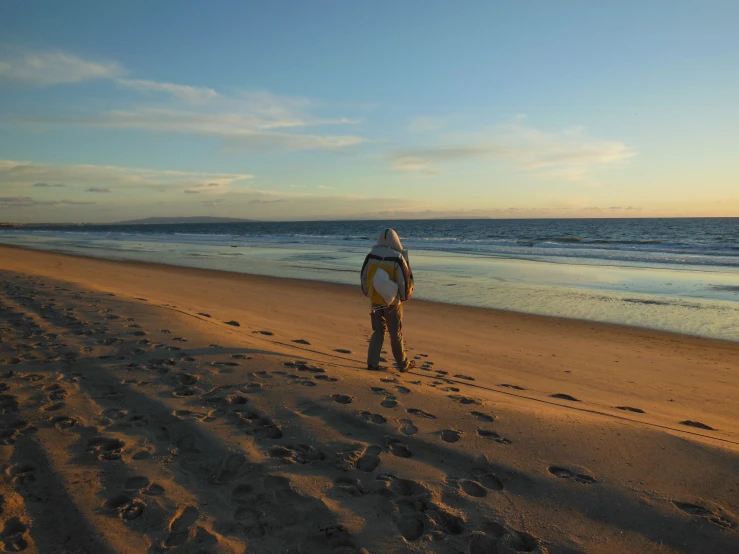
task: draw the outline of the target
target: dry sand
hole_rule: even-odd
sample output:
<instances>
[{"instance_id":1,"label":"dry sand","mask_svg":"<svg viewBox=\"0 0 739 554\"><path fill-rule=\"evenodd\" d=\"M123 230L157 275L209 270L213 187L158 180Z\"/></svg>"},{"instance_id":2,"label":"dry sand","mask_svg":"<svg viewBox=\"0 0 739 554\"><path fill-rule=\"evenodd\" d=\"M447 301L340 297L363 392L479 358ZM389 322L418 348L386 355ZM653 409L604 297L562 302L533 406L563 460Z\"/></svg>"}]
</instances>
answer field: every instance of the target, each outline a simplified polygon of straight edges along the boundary
<instances>
[{"instance_id":1,"label":"dry sand","mask_svg":"<svg viewBox=\"0 0 739 554\"><path fill-rule=\"evenodd\" d=\"M357 288L135 263L119 263L2 247L0 251L0 549L50 553L164 552L213 553L344 552L537 553L739 553L739 345L616 326L411 301L406 307L406 345L420 367L407 375L363 370L369 327L368 305Z\"/></svg>"}]
</instances>

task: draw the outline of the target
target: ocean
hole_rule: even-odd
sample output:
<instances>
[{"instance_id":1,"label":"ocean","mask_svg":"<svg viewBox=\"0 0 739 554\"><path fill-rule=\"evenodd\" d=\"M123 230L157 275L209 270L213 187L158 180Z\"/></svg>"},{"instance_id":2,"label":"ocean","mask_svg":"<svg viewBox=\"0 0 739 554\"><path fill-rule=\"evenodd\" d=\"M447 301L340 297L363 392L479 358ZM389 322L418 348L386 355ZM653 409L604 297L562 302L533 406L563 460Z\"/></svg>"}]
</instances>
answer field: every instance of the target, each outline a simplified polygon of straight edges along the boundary
<instances>
[{"instance_id":1,"label":"ocean","mask_svg":"<svg viewBox=\"0 0 739 554\"><path fill-rule=\"evenodd\" d=\"M34 248L121 260L137 260L237 272L358 285L359 269L376 236L386 227L395 228L409 252L416 283L415 297L448 303L614 323L722 339L739 341L739 218L696 218L688 219L612 219L452 220L273 222L19 227L0 229L0 242Z\"/></svg>"}]
</instances>

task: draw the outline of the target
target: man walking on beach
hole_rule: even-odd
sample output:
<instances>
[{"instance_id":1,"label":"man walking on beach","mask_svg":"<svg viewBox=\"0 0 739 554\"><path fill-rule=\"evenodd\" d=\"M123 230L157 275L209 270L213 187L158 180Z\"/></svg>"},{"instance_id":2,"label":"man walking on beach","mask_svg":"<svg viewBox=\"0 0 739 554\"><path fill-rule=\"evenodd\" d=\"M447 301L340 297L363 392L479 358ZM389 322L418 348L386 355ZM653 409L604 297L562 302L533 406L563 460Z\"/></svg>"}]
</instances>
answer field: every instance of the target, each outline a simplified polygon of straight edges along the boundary
<instances>
[{"instance_id":1,"label":"man walking on beach","mask_svg":"<svg viewBox=\"0 0 739 554\"><path fill-rule=\"evenodd\" d=\"M389 332L392 350L399 371L405 372L414 367L415 363L407 358L404 348L402 333L402 303L410 298L414 286L413 275L408 262L407 253L403 248L399 238L394 230L388 228L381 232L377 242L365 259L361 273L361 281L362 291L372 302L371 320L373 333L369 345L367 362L369 370L380 370L380 360L385 332Z\"/></svg>"}]
</instances>

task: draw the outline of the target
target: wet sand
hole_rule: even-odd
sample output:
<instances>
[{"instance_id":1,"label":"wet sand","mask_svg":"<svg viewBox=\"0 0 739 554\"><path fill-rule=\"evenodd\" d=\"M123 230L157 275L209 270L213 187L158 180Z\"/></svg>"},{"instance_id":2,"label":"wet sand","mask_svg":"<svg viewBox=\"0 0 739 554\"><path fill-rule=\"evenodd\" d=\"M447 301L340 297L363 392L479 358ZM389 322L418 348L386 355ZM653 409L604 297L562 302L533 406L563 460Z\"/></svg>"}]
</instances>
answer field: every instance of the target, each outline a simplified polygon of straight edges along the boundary
<instances>
[{"instance_id":1,"label":"wet sand","mask_svg":"<svg viewBox=\"0 0 739 554\"><path fill-rule=\"evenodd\" d=\"M369 325L368 307L358 288L139 263L123 263L0 247L0 496L0 546L7 551L48 552L470 552L588 552L730 553L739 551L739 344L617 326L415 301L406 304L405 343L419 367L408 374L364 371Z\"/></svg>"}]
</instances>

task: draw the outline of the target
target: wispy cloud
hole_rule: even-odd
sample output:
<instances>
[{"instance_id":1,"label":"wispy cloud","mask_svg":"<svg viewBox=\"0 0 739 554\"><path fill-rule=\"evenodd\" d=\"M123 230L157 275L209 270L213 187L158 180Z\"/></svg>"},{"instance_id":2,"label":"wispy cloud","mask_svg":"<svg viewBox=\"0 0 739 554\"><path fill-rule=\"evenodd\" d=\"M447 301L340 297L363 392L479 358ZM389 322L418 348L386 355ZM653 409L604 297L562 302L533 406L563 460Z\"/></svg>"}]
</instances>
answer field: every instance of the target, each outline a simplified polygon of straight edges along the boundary
<instances>
[{"instance_id":1,"label":"wispy cloud","mask_svg":"<svg viewBox=\"0 0 739 554\"><path fill-rule=\"evenodd\" d=\"M47 86L66 83L74 83L92 79L101 79L112 78L122 74L123 70L121 66L114 62L97 62L83 59L67 52L56 50L55 51L37 52L22 51L8 52L0 56L0 82L13 83L35 86Z\"/></svg>"},{"instance_id":2,"label":"wispy cloud","mask_svg":"<svg viewBox=\"0 0 739 554\"><path fill-rule=\"evenodd\" d=\"M315 128L354 125L358 120L345 117L327 117L319 115L316 103L306 98L282 96L259 90L245 91L223 94L212 88L152 80L123 77L124 69L114 62L93 62L62 51L25 53L0 58L0 80L38 86L77 82L93 79L107 79L138 94L117 109L86 114L64 115L4 116L12 121L51 125L91 126L124 129L137 129L150 132L213 136L221 139L227 150L275 149L280 150L303 150L308 149L337 150L365 143L367 139L358 135L317 132Z\"/></svg>"},{"instance_id":3,"label":"wispy cloud","mask_svg":"<svg viewBox=\"0 0 739 554\"><path fill-rule=\"evenodd\" d=\"M232 185L247 183L254 176L247 174L225 174L175 171L111 166L44 164L22 161L0 160L0 189L24 188L39 183L54 181L63 181L68 187L86 189L91 192L116 191L134 188L160 191L169 190L183 190L196 187L214 188L215 184L221 191Z\"/></svg>"},{"instance_id":4,"label":"wispy cloud","mask_svg":"<svg viewBox=\"0 0 739 554\"><path fill-rule=\"evenodd\" d=\"M225 192L228 187L224 184L211 182L211 183L202 184L194 186L184 190L184 193L193 194L197 194L203 192L208 193Z\"/></svg>"},{"instance_id":5,"label":"wispy cloud","mask_svg":"<svg viewBox=\"0 0 739 554\"><path fill-rule=\"evenodd\" d=\"M115 128L129 128L156 132L220 137L226 150L278 149L283 150L323 149L339 149L367 142L365 138L353 135L318 134L314 132L296 132L300 130L326 126L342 126L357 123L347 118L321 118L310 112L311 103L306 100L282 97L264 92L243 94L237 97L213 96L212 101L198 105L169 103L165 106L146 106L124 110L115 110L84 117L48 120L52 122Z\"/></svg>"},{"instance_id":6,"label":"wispy cloud","mask_svg":"<svg viewBox=\"0 0 739 554\"><path fill-rule=\"evenodd\" d=\"M44 188L56 188L65 187L65 185L63 184L56 184L40 183L36 183L32 185L33 187Z\"/></svg>"},{"instance_id":7,"label":"wispy cloud","mask_svg":"<svg viewBox=\"0 0 739 554\"><path fill-rule=\"evenodd\" d=\"M205 87L199 87L147 80L135 79L125 79L119 78L116 82L121 85L143 93L165 93L179 98L190 103L204 103L215 99L220 96L215 90Z\"/></svg>"},{"instance_id":8,"label":"wispy cloud","mask_svg":"<svg viewBox=\"0 0 739 554\"><path fill-rule=\"evenodd\" d=\"M426 147L397 150L391 154L392 167L400 171L414 171L432 175L439 170L439 165L457 162L486 160L506 163L519 171L536 172L545 177L574 181L585 180L593 168L623 161L635 155L635 151L621 142L596 140L588 137L582 127L570 128L558 133L547 132L517 123L495 128L486 133L468 134L456 137L440 137L439 144Z\"/></svg>"},{"instance_id":9,"label":"wispy cloud","mask_svg":"<svg viewBox=\"0 0 739 554\"><path fill-rule=\"evenodd\" d=\"M415 156L401 156L394 159L392 165L396 171L412 172L429 176L434 176L439 173L439 169L428 159Z\"/></svg>"}]
</instances>

